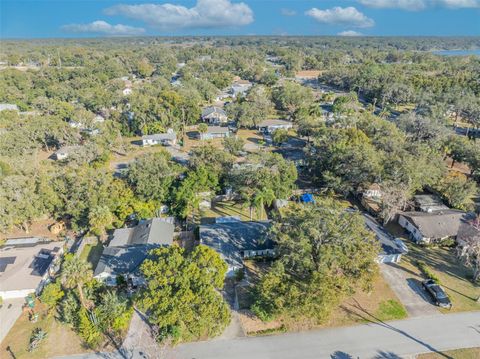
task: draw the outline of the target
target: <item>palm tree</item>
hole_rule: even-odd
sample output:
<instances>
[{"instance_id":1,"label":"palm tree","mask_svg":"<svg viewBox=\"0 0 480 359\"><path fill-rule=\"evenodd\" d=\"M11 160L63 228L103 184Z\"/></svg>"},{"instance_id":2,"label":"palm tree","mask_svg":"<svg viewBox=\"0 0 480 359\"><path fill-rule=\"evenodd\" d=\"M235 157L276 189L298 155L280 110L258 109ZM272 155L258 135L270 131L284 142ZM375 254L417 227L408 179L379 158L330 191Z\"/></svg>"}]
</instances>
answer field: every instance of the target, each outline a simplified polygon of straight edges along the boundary
<instances>
[{"instance_id":1,"label":"palm tree","mask_svg":"<svg viewBox=\"0 0 480 359\"><path fill-rule=\"evenodd\" d=\"M62 265L60 278L61 282L64 287L69 289L77 287L78 292L80 301L83 307L88 310L90 306L86 302L83 291L83 285L92 279L93 273L91 268L91 264L87 262L83 259L72 254L65 255L65 259Z\"/></svg>"},{"instance_id":2,"label":"palm tree","mask_svg":"<svg viewBox=\"0 0 480 359\"><path fill-rule=\"evenodd\" d=\"M266 188L264 186L261 190L257 190L253 198L253 203L259 213L259 219L261 219L265 205L270 206L273 202L275 199L275 195L272 189Z\"/></svg>"}]
</instances>

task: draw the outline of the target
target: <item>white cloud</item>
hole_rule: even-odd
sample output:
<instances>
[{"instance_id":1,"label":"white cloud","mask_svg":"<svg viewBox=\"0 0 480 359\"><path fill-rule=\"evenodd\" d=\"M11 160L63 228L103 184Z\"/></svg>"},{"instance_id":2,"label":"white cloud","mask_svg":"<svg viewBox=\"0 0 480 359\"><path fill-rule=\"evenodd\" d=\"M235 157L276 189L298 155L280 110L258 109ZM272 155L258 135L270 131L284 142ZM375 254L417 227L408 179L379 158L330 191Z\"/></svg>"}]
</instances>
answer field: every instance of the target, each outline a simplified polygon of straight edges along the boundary
<instances>
[{"instance_id":1,"label":"white cloud","mask_svg":"<svg viewBox=\"0 0 480 359\"><path fill-rule=\"evenodd\" d=\"M294 10L285 8L282 8L280 11L282 15L287 16L294 16L298 13Z\"/></svg>"},{"instance_id":2,"label":"white cloud","mask_svg":"<svg viewBox=\"0 0 480 359\"><path fill-rule=\"evenodd\" d=\"M410 10L412 11L425 9L427 5L427 0L358 0L361 4L369 7L380 8L398 8L406 10Z\"/></svg>"},{"instance_id":3,"label":"white cloud","mask_svg":"<svg viewBox=\"0 0 480 359\"><path fill-rule=\"evenodd\" d=\"M98 34L123 36L130 35L139 35L144 33L146 29L121 24L113 25L101 20L98 20L93 22L85 24L72 24L61 26L64 31L75 33L94 33Z\"/></svg>"},{"instance_id":4,"label":"white cloud","mask_svg":"<svg viewBox=\"0 0 480 359\"><path fill-rule=\"evenodd\" d=\"M363 34L359 32L351 30L347 30L349 31L343 31L338 33L337 35L342 36L348 37L363 36Z\"/></svg>"},{"instance_id":5,"label":"white cloud","mask_svg":"<svg viewBox=\"0 0 480 359\"><path fill-rule=\"evenodd\" d=\"M197 0L195 7L189 8L184 6L167 3L163 4L116 5L105 10L106 15L122 15L132 19L143 21L153 27L165 30L172 30L186 28L210 28L247 25L253 22L253 12L248 5L242 2L238 3L233 3L229 0Z\"/></svg>"},{"instance_id":6,"label":"white cloud","mask_svg":"<svg viewBox=\"0 0 480 359\"><path fill-rule=\"evenodd\" d=\"M480 0L356 0L361 4L369 7L380 8L396 8L413 11L423 10L429 7L433 7L438 6L438 7L457 8L475 8L480 7Z\"/></svg>"},{"instance_id":7,"label":"white cloud","mask_svg":"<svg viewBox=\"0 0 480 359\"><path fill-rule=\"evenodd\" d=\"M317 21L321 23L340 25L351 26L355 27L362 28L372 27L375 23L373 19L369 18L365 15L353 7L348 7L344 8L340 7L334 7L330 9L321 10L317 8L313 8L307 11L305 14L313 18Z\"/></svg>"}]
</instances>

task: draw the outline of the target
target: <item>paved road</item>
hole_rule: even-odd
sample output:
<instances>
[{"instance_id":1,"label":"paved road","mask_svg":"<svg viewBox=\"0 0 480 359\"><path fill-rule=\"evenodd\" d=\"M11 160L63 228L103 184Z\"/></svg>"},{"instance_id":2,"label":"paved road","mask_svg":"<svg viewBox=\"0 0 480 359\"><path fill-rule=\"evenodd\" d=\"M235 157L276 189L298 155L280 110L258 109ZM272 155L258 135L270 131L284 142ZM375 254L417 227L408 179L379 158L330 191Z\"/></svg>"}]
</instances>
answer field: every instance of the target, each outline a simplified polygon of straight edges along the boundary
<instances>
[{"instance_id":1,"label":"paved road","mask_svg":"<svg viewBox=\"0 0 480 359\"><path fill-rule=\"evenodd\" d=\"M243 338L233 340L201 342L182 345L167 357L172 359L293 359L347 358L347 354L355 358L405 358L418 353L433 351L480 346L480 312L440 315L396 321L385 323L373 323L351 327L328 329L263 337Z\"/></svg>"}]
</instances>

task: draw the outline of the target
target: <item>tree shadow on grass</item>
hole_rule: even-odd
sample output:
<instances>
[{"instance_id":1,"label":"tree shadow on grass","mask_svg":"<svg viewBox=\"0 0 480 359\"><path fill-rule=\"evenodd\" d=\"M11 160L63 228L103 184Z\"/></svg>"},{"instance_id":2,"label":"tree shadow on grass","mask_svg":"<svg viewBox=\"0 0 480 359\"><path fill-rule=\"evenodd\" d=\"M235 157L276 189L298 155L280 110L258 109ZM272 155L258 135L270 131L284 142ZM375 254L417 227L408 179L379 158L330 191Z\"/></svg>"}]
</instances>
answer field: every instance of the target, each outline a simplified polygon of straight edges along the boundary
<instances>
[{"instance_id":1,"label":"tree shadow on grass","mask_svg":"<svg viewBox=\"0 0 480 359\"><path fill-rule=\"evenodd\" d=\"M359 304L357 300L354 299L355 303L354 307L359 311L365 314L362 314L355 312L350 309L346 308L347 312L351 312L351 314L358 317L367 322L378 325L385 328L393 331L400 334L425 347L429 351L434 352L443 357L449 359L455 359L440 352L429 344L422 341L402 330L397 328L390 324L386 323L367 311Z\"/></svg>"}]
</instances>

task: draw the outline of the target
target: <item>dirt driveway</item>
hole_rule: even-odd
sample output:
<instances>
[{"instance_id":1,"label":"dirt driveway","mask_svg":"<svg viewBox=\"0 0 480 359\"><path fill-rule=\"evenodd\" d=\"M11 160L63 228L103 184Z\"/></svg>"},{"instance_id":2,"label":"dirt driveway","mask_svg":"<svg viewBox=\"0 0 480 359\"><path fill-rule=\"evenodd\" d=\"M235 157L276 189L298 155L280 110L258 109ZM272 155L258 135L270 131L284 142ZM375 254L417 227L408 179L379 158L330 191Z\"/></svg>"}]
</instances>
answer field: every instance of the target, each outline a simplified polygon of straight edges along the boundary
<instances>
[{"instance_id":1,"label":"dirt driveway","mask_svg":"<svg viewBox=\"0 0 480 359\"><path fill-rule=\"evenodd\" d=\"M432 304L428 295L422 287L421 282L422 279L414 273L407 270L395 264L380 264L380 270L382 275L389 284L391 288L405 307L409 315L413 317L439 314L437 307Z\"/></svg>"}]
</instances>

